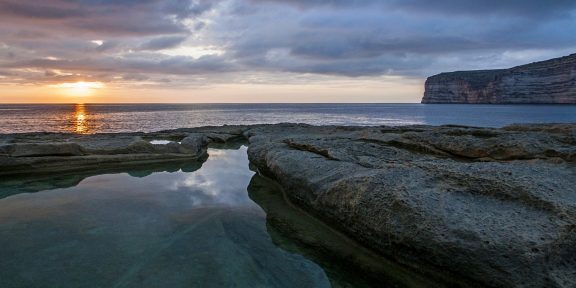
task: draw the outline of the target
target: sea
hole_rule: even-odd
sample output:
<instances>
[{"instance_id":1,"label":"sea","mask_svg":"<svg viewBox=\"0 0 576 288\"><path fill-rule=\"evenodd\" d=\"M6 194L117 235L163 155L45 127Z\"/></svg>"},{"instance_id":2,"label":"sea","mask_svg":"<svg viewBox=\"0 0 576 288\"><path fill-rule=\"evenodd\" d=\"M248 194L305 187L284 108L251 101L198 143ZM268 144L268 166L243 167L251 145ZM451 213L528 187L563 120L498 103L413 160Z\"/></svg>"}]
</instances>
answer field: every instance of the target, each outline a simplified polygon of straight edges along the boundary
<instances>
[{"instance_id":1,"label":"sea","mask_svg":"<svg viewBox=\"0 0 576 288\"><path fill-rule=\"evenodd\" d=\"M367 125L371 126L388 125L392 126L425 124L430 125L443 125L448 124L484 127L500 127L517 123L559 123L576 122L576 105L483 105L399 104L59 104L55 105L25 104L0 104L0 133L45 132L67 132L87 134L94 133L107 133L137 131L148 132L179 128L220 125L237 125L290 122L317 125Z\"/></svg>"},{"instance_id":2,"label":"sea","mask_svg":"<svg viewBox=\"0 0 576 288\"><path fill-rule=\"evenodd\" d=\"M430 278L360 246L289 202L279 184L251 170L246 143L232 143L225 146L208 148L209 157L201 161L177 161L133 166L105 167L61 173L0 177L0 287L292 287L452 287L464 280L457 278ZM436 105L406 104L137 104L124 105L71 104L67 105L0 105L0 133L31 132L37 131L83 133L138 131L151 131L211 125L295 122L323 125L376 125L451 124L498 127L514 123L576 122L576 106Z\"/></svg>"}]
</instances>

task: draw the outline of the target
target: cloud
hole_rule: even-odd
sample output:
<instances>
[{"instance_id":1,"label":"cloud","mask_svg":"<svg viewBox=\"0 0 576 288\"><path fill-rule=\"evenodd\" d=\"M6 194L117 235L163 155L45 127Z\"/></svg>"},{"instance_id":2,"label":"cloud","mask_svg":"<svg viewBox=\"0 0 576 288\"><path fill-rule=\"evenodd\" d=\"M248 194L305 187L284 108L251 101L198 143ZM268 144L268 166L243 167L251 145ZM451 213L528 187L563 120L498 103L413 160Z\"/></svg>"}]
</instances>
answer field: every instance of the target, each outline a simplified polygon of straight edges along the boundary
<instances>
[{"instance_id":1,"label":"cloud","mask_svg":"<svg viewBox=\"0 0 576 288\"><path fill-rule=\"evenodd\" d=\"M392 9L430 13L436 13L453 15L458 14L476 15L483 14L500 14L524 16L548 16L569 15L568 11L573 11L576 7L576 2L569 0L546 1L536 0L495 0L473 1L449 0L438 0L434 1L422 0L251 0L256 3L276 3L292 5L303 8L338 8L342 9L351 8L377 7L383 9Z\"/></svg>"},{"instance_id":2,"label":"cloud","mask_svg":"<svg viewBox=\"0 0 576 288\"><path fill-rule=\"evenodd\" d=\"M75 35L84 35L88 33L92 36L98 35L112 37L132 35L155 35L181 33L186 33L189 29L180 20L193 16L198 16L210 10L217 1L197 0L166 0L160 1L154 0L132 1L97 0L83 0L79 1L61 0L25 1L21 0L3 0L0 4L0 19L16 29L28 29L38 31L64 33L70 36Z\"/></svg>"},{"instance_id":3,"label":"cloud","mask_svg":"<svg viewBox=\"0 0 576 288\"><path fill-rule=\"evenodd\" d=\"M156 38L144 43L140 46L140 50L160 50L177 47L179 45L186 40L187 37L183 36L168 36L166 37Z\"/></svg>"},{"instance_id":4,"label":"cloud","mask_svg":"<svg viewBox=\"0 0 576 288\"><path fill-rule=\"evenodd\" d=\"M576 2L563 0L550 2L531 0L467 1L445 0L432 1L416 0L193 0L2 0L0 4L0 68L3 82L39 83L89 78L94 81L131 83L153 82L174 85L204 81L242 81L250 75L258 75L259 82L291 76L300 80L312 74L340 77L379 77L383 75L420 78L443 71L505 67L568 54L576 49L576 38L571 35L576 29Z\"/></svg>"},{"instance_id":5,"label":"cloud","mask_svg":"<svg viewBox=\"0 0 576 288\"><path fill-rule=\"evenodd\" d=\"M61 19L86 16L86 12L81 10L78 6L62 1L44 1L39 3L35 3L23 1L5 0L7 1L0 2L0 7L1 15L5 17L15 18L40 19L49 19L47 20Z\"/></svg>"},{"instance_id":6,"label":"cloud","mask_svg":"<svg viewBox=\"0 0 576 288\"><path fill-rule=\"evenodd\" d=\"M236 70L233 64L228 62L225 58L218 56L204 56L197 59L192 57L180 56L172 57L161 54L149 53L133 53L127 56L87 58L75 59L70 60L66 59L33 59L7 63L2 66L13 69L24 69L32 67L42 70L53 70L66 71L74 73L104 72L107 73L133 73L138 74L143 72L153 74L176 75L197 75L227 72Z\"/></svg>"},{"instance_id":7,"label":"cloud","mask_svg":"<svg viewBox=\"0 0 576 288\"><path fill-rule=\"evenodd\" d=\"M350 76L390 75L396 73L401 76L426 75L452 69L479 69L521 64L516 56L506 61L507 51L516 51L535 57L524 61L555 57L576 46L576 39L566 34L576 28L573 18L546 19L535 17L496 17L482 11L474 15L466 13L476 11L472 5L465 5L455 1L441 1L440 6L453 4L451 18L444 15L450 11L430 7L432 2L420 3L423 7L416 7L419 1L308 1L254 0L247 3L240 3L233 9L240 16L222 19L217 27L212 26L213 34L227 34L230 25L226 22L234 23L235 32L230 33L227 50L239 61L249 66L263 69ZM496 60L498 54L502 55L499 60L480 62L466 66L466 61L482 54ZM446 56L463 62L446 67ZM575 5L564 1L564 5L553 6L558 11ZM490 13L519 13L512 9L498 11L494 9ZM495 7L513 7L509 1ZM258 25L258 23L274 23L274 25ZM542 51L537 57L533 50ZM238 17L246 20L237 21Z\"/></svg>"},{"instance_id":8,"label":"cloud","mask_svg":"<svg viewBox=\"0 0 576 288\"><path fill-rule=\"evenodd\" d=\"M163 10L169 14L175 15L180 19L188 18L188 17L201 15L206 12L211 10L215 4L219 2L218 0L198 0L194 1L184 0L177 0L173 1L167 1L164 6Z\"/></svg>"}]
</instances>

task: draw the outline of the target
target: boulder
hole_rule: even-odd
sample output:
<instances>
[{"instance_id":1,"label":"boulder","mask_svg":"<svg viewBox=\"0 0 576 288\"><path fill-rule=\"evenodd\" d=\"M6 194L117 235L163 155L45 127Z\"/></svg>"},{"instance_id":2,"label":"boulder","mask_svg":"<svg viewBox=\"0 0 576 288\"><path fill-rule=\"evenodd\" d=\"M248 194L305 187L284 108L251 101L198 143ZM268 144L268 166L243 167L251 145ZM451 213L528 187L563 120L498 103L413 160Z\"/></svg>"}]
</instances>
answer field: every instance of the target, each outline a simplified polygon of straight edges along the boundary
<instances>
[{"instance_id":1,"label":"boulder","mask_svg":"<svg viewBox=\"0 0 576 288\"><path fill-rule=\"evenodd\" d=\"M180 153L201 156L207 153L207 149L208 139L204 134L190 134L180 142Z\"/></svg>"}]
</instances>

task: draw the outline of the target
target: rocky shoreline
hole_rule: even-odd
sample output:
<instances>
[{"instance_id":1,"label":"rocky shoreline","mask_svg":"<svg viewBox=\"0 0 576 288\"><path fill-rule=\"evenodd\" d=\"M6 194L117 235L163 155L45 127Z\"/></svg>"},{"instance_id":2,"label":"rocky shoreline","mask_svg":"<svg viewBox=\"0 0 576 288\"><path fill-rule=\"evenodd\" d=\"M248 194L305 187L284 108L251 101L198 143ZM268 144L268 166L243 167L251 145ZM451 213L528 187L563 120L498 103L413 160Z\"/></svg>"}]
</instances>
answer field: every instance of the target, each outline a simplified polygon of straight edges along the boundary
<instances>
[{"instance_id":1,"label":"rocky shoreline","mask_svg":"<svg viewBox=\"0 0 576 288\"><path fill-rule=\"evenodd\" d=\"M241 140L249 142L248 154L252 165L262 174L276 180L293 203L372 250L419 270L432 267L482 285L493 287L576 287L576 124L548 124L514 125L498 129L455 126L355 127L316 126L297 124L271 125L206 127L146 133L128 133L85 135L42 133L0 135L0 179L9 179L17 175L68 173L172 161L192 161L205 159L207 145ZM151 144L151 140L166 140L164 144Z\"/></svg>"}]
</instances>

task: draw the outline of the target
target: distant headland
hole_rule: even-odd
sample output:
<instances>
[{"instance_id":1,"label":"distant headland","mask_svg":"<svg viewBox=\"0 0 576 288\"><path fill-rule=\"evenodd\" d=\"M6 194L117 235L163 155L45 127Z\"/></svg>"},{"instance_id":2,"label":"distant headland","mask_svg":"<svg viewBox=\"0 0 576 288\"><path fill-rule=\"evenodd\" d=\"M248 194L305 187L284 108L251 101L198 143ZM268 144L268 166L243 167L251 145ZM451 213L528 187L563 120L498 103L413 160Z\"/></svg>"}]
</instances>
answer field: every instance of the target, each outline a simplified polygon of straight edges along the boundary
<instances>
[{"instance_id":1,"label":"distant headland","mask_svg":"<svg viewBox=\"0 0 576 288\"><path fill-rule=\"evenodd\" d=\"M576 104L576 53L567 56L520 66L508 69L468 71L462 71L439 74L428 78L425 85L425 92L421 103L430 104L566 104Z\"/></svg>"}]
</instances>

